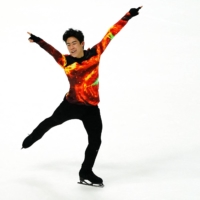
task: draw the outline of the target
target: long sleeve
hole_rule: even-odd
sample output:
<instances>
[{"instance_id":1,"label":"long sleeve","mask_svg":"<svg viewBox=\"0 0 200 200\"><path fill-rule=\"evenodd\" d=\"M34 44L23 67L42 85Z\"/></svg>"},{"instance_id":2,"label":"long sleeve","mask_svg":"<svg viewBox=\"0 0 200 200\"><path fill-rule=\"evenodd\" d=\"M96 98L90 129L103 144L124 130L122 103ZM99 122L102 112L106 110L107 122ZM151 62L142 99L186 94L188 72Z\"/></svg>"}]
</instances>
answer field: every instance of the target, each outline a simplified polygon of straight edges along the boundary
<instances>
[{"instance_id":1,"label":"long sleeve","mask_svg":"<svg viewBox=\"0 0 200 200\"><path fill-rule=\"evenodd\" d=\"M100 56L102 54L110 42L118 33L127 23L133 16L128 12L120 19L120 20L111 27L109 29L106 34L100 42L94 46L97 50L97 52Z\"/></svg>"},{"instance_id":2,"label":"long sleeve","mask_svg":"<svg viewBox=\"0 0 200 200\"><path fill-rule=\"evenodd\" d=\"M65 56L63 55L57 50L49 44L45 42L45 41L41 39L39 42L37 42L38 45L46 51L52 56L53 56L53 57L59 65L63 68L66 66L67 62Z\"/></svg>"}]
</instances>

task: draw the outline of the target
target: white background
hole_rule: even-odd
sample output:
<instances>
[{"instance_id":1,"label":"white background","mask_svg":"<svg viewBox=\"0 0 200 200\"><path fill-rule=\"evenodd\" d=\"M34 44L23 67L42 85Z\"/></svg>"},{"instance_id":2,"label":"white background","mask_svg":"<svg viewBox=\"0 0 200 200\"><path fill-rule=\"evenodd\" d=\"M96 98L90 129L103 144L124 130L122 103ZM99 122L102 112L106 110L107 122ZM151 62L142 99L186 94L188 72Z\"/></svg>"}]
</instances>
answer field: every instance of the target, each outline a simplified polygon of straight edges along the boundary
<instances>
[{"instance_id":1,"label":"white background","mask_svg":"<svg viewBox=\"0 0 200 200\"><path fill-rule=\"evenodd\" d=\"M70 1L64 0L8 0L0 2L0 84L1 88L0 111L0 156L1 160L0 169L0 198L6 200L33 200L37 199L50 200L92 199L99 200L121 199L132 200L198 200L200 195L200 147L199 143L200 91L200 58L199 54L200 40L200 22L199 18L200 2L196 0L150 0L122 0L83 0ZM101 101L99 105L103 121L102 145L94 167L94 172L104 180L105 185L104 189L82 186L77 184L79 170L84 157L84 152L87 145L87 136L81 121L73 120L52 129L39 141L28 149L20 150L22 141L44 118L49 117L62 100L69 87L67 79L61 67L55 62L53 58L36 44L28 43L28 31L42 38L64 54L69 53L62 39L63 33L69 28L81 29L85 35L86 49L100 41L110 26L116 22L132 7L144 6L137 17L131 19L128 23L114 39L103 54L100 66L100 93Z\"/></svg>"}]
</instances>

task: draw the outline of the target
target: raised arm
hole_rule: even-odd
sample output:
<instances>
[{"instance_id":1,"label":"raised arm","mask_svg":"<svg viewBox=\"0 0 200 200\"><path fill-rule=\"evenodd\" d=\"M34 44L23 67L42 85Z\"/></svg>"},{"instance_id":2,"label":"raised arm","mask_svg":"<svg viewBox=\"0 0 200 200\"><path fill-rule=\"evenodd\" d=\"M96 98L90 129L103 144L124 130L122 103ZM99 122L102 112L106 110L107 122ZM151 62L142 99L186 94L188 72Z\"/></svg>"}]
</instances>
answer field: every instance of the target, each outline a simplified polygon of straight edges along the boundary
<instances>
[{"instance_id":1,"label":"raised arm","mask_svg":"<svg viewBox=\"0 0 200 200\"><path fill-rule=\"evenodd\" d=\"M139 10L143 7L142 6L137 8L132 8L116 23L108 30L106 34L100 42L94 46L97 50L97 52L99 55L102 54L110 42L116 35L127 23L131 18L139 14Z\"/></svg>"},{"instance_id":2,"label":"raised arm","mask_svg":"<svg viewBox=\"0 0 200 200\"><path fill-rule=\"evenodd\" d=\"M45 42L45 41L38 37L34 35L29 32L28 33L31 37L29 39L30 42L34 42L38 44L39 46L45 50L51 55L52 55L58 64L63 68L67 65L67 62L65 56L63 55L57 50L49 44Z\"/></svg>"}]
</instances>

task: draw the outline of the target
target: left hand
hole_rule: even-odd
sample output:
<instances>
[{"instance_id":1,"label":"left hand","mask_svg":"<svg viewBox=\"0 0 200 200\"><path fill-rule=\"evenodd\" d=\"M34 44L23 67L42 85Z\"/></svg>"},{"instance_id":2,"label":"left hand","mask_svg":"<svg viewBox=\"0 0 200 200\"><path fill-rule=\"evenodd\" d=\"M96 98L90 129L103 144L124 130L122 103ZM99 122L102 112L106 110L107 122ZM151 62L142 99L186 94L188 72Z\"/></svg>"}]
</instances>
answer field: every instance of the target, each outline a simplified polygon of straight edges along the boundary
<instances>
[{"instance_id":1,"label":"left hand","mask_svg":"<svg viewBox=\"0 0 200 200\"><path fill-rule=\"evenodd\" d=\"M129 12L132 16L135 16L139 14L139 10L144 6L141 6L137 8L131 8Z\"/></svg>"}]
</instances>

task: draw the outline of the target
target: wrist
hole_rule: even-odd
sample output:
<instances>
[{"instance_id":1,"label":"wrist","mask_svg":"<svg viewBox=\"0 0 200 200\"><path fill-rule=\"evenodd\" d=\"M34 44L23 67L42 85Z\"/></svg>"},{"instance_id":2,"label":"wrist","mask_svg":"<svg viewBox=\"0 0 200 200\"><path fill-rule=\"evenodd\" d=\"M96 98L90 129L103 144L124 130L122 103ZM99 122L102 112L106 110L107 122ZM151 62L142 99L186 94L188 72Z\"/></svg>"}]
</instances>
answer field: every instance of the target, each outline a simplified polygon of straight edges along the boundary
<instances>
[{"instance_id":1,"label":"wrist","mask_svg":"<svg viewBox=\"0 0 200 200\"><path fill-rule=\"evenodd\" d=\"M42 39L32 34L31 33L31 37L28 39L30 39L37 43L41 41Z\"/></svg>"}]
</instances>

